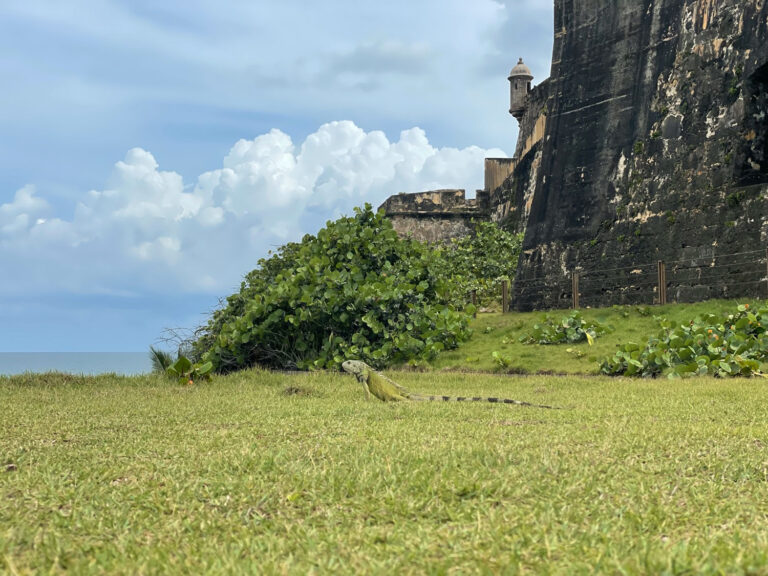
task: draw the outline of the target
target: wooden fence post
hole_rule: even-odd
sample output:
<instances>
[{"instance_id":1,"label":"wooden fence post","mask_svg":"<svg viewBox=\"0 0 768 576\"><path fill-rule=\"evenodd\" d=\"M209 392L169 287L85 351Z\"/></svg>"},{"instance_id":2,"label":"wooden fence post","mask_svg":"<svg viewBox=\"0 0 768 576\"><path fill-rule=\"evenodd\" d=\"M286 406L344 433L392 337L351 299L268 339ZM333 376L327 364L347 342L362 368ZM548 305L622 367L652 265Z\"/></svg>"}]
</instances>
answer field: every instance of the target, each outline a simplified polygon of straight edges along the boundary
<instances>
[{"instance_id":1,"label":"wooden fence post","mask_svg":"<svg viewBox=\"0 0 768 576\"><path fill-rule=\"evenodd\" d=\"M472 304L475 308L475 311L473 315L473 318L477 318L477 290L472 290L471 292L471 296Z\"/></svg>"},{"instance_id":2,"label":"wooden fence post","mask_svg":"<svg viewBox=\"0 0 768 576\"><path fill-rule=\"evenodd\" d=\"M504 279L502 282L502 313L507 313L509 309L509 301L508 284L508 280Z\"/></svg>"},{"instance_id":3,"label":"wooden fence post","mask_svg":"<svg viewBox=\"0 0 768 576\"><path fill-rule=\"evenodd\" d=\"M578 272L573 271L572 274L572 305L573 309L579 309L579 276Z\"/></svg>"},{"instance_id":4,"label":"wooden fence post","mask_svg":"<svg viewBox=\"0 0 768 576\"><path fill-rule=\"evenodd\" d=\"M659 305L666 305L667 301L666 286L666 274L665 263L660 260L657 263L657 273L658 295Z\"/></svg>"}]
</instances>

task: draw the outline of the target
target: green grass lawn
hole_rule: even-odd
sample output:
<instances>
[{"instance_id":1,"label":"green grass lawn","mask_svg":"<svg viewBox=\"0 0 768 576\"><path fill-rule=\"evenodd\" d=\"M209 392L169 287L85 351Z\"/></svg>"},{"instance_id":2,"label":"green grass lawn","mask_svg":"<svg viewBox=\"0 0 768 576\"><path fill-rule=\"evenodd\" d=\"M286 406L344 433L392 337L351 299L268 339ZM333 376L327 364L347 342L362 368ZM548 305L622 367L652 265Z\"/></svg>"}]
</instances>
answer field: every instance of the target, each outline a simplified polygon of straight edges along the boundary
<instances>
[{"instance_id":1,"label":"green grass lawn","mask_svg":"<svg viewBox=\"0 0 768 576\"><path fill-rule=\"evenodd\" d=\"M394 378L417 392L503 396L565 407L557 411L486 404L364 402L362 391L351 377L331 374L289 376L252 371L214 379L214 383L183 387L158 378L79 377L52 375L0 378L0 574L43 573L367 573L396 574L421 573L768 573L768 389L764 380L649 381L576 376L518 377L448 373L390 373Z\"/></svg>"},{"instance_id":2,"label":"green grass lawn","mask_svg":"<svg viewBox=\"0 0 768 576\"><path fill-rule=\"evenodd\" d=\"M725 300L712 300L707 302L692 304L671 304L664 306L625 306L602 309L586 309L580 311L585 321L598 320L611 326L615 331L597 338L593 347L585 343L547 346L524 344L518 341L522 335L530 332L534 325L542 320L545 312L499 314L480 314L472 324L474 333L471 339L456 350L444 352L430 366L439 370L482 371L503 371L514 373L599 374L598 360L613 354L618 346L630 342L644 344L649 336L657 334L660 329L657 317L662 317L679 324L687 323L698 315L709 313L735 312L739 304L749 303L753 306L765 306L764 302ZM496 364L492 356L494 350L510 360L510 366L503 368ZM571 311L561 310L548 313L557 319L567 316Z\"/></svg>"}]
</instances>

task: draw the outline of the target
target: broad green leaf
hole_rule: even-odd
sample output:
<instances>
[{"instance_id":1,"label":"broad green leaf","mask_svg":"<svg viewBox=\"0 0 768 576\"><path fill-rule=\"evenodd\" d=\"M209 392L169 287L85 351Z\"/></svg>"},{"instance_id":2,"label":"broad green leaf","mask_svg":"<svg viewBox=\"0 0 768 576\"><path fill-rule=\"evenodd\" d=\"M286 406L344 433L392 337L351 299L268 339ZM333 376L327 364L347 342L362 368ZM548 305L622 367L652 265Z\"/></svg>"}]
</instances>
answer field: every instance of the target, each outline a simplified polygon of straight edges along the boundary
<instances>
[{"instance_id":1,"label":"broad green leaf","mask_svg":"<svg viewBox=\"0 0 768 576\"><path fill-rule=\"evenodd\" d=\"M170 368L177 374L184 374L188 373L192 366L192 362L182 354Z\"/></svg>"}]
</instances>

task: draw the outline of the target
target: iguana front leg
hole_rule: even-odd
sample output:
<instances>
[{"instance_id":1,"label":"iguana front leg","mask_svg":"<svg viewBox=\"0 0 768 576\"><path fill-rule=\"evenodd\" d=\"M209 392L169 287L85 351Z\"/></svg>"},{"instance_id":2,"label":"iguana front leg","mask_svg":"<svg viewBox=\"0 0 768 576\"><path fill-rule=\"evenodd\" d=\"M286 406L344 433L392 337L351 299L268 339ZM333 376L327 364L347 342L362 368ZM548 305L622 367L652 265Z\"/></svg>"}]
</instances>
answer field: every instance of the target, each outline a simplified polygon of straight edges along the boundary
<instances>
[{"instance_id":1,"label":"iguana front leg","mask_svg":"<svg viewBox=\"0 0 768 576\"><path fill-rule=\"evenodd\" d=\"M371 393L370 389L368 385L368 379L366 378L361 380L360 380L363 386L365 393L365 397L366 401L370 401L372 396Z\"/></svg>"},{"instance_id":2,"label":"iguana front leg","mask_svg":"<svg viewBox=\"0 0 768 576\"><path fill-rule=\"evenodd\" d=\"M369 376L369 370L363 366L359 366L355 365L355 371L347 367L343 368L346 370L353 373L358 382L362 385L365 392L366 401L371 401L371 392L368 384Z\"/></svg>"}]
</instances>

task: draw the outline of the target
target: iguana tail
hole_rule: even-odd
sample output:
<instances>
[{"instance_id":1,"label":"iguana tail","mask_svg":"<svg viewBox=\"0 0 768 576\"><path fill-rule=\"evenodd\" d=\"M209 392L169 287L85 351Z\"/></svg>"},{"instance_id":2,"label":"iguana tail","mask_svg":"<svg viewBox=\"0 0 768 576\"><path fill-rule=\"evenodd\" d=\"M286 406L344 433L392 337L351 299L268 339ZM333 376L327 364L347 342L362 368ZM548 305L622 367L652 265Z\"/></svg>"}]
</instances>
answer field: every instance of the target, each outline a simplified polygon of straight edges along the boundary
<instances>
[{"instance_id":1,"label":"iguana tail","mask_svg":"<svg viewBox=\"0 0 768 576\"><path fill-rule=\"evenodd\" d=\"M535 404L523 401L502 398L486 397L462 397L440 396L424 396L413 394L409 394L408 399L415 401L433 401L456 402L481 402L505 404L511 404L523 406L550 409L560 409L553 406Z\"/></svg>"}]
</instances>

